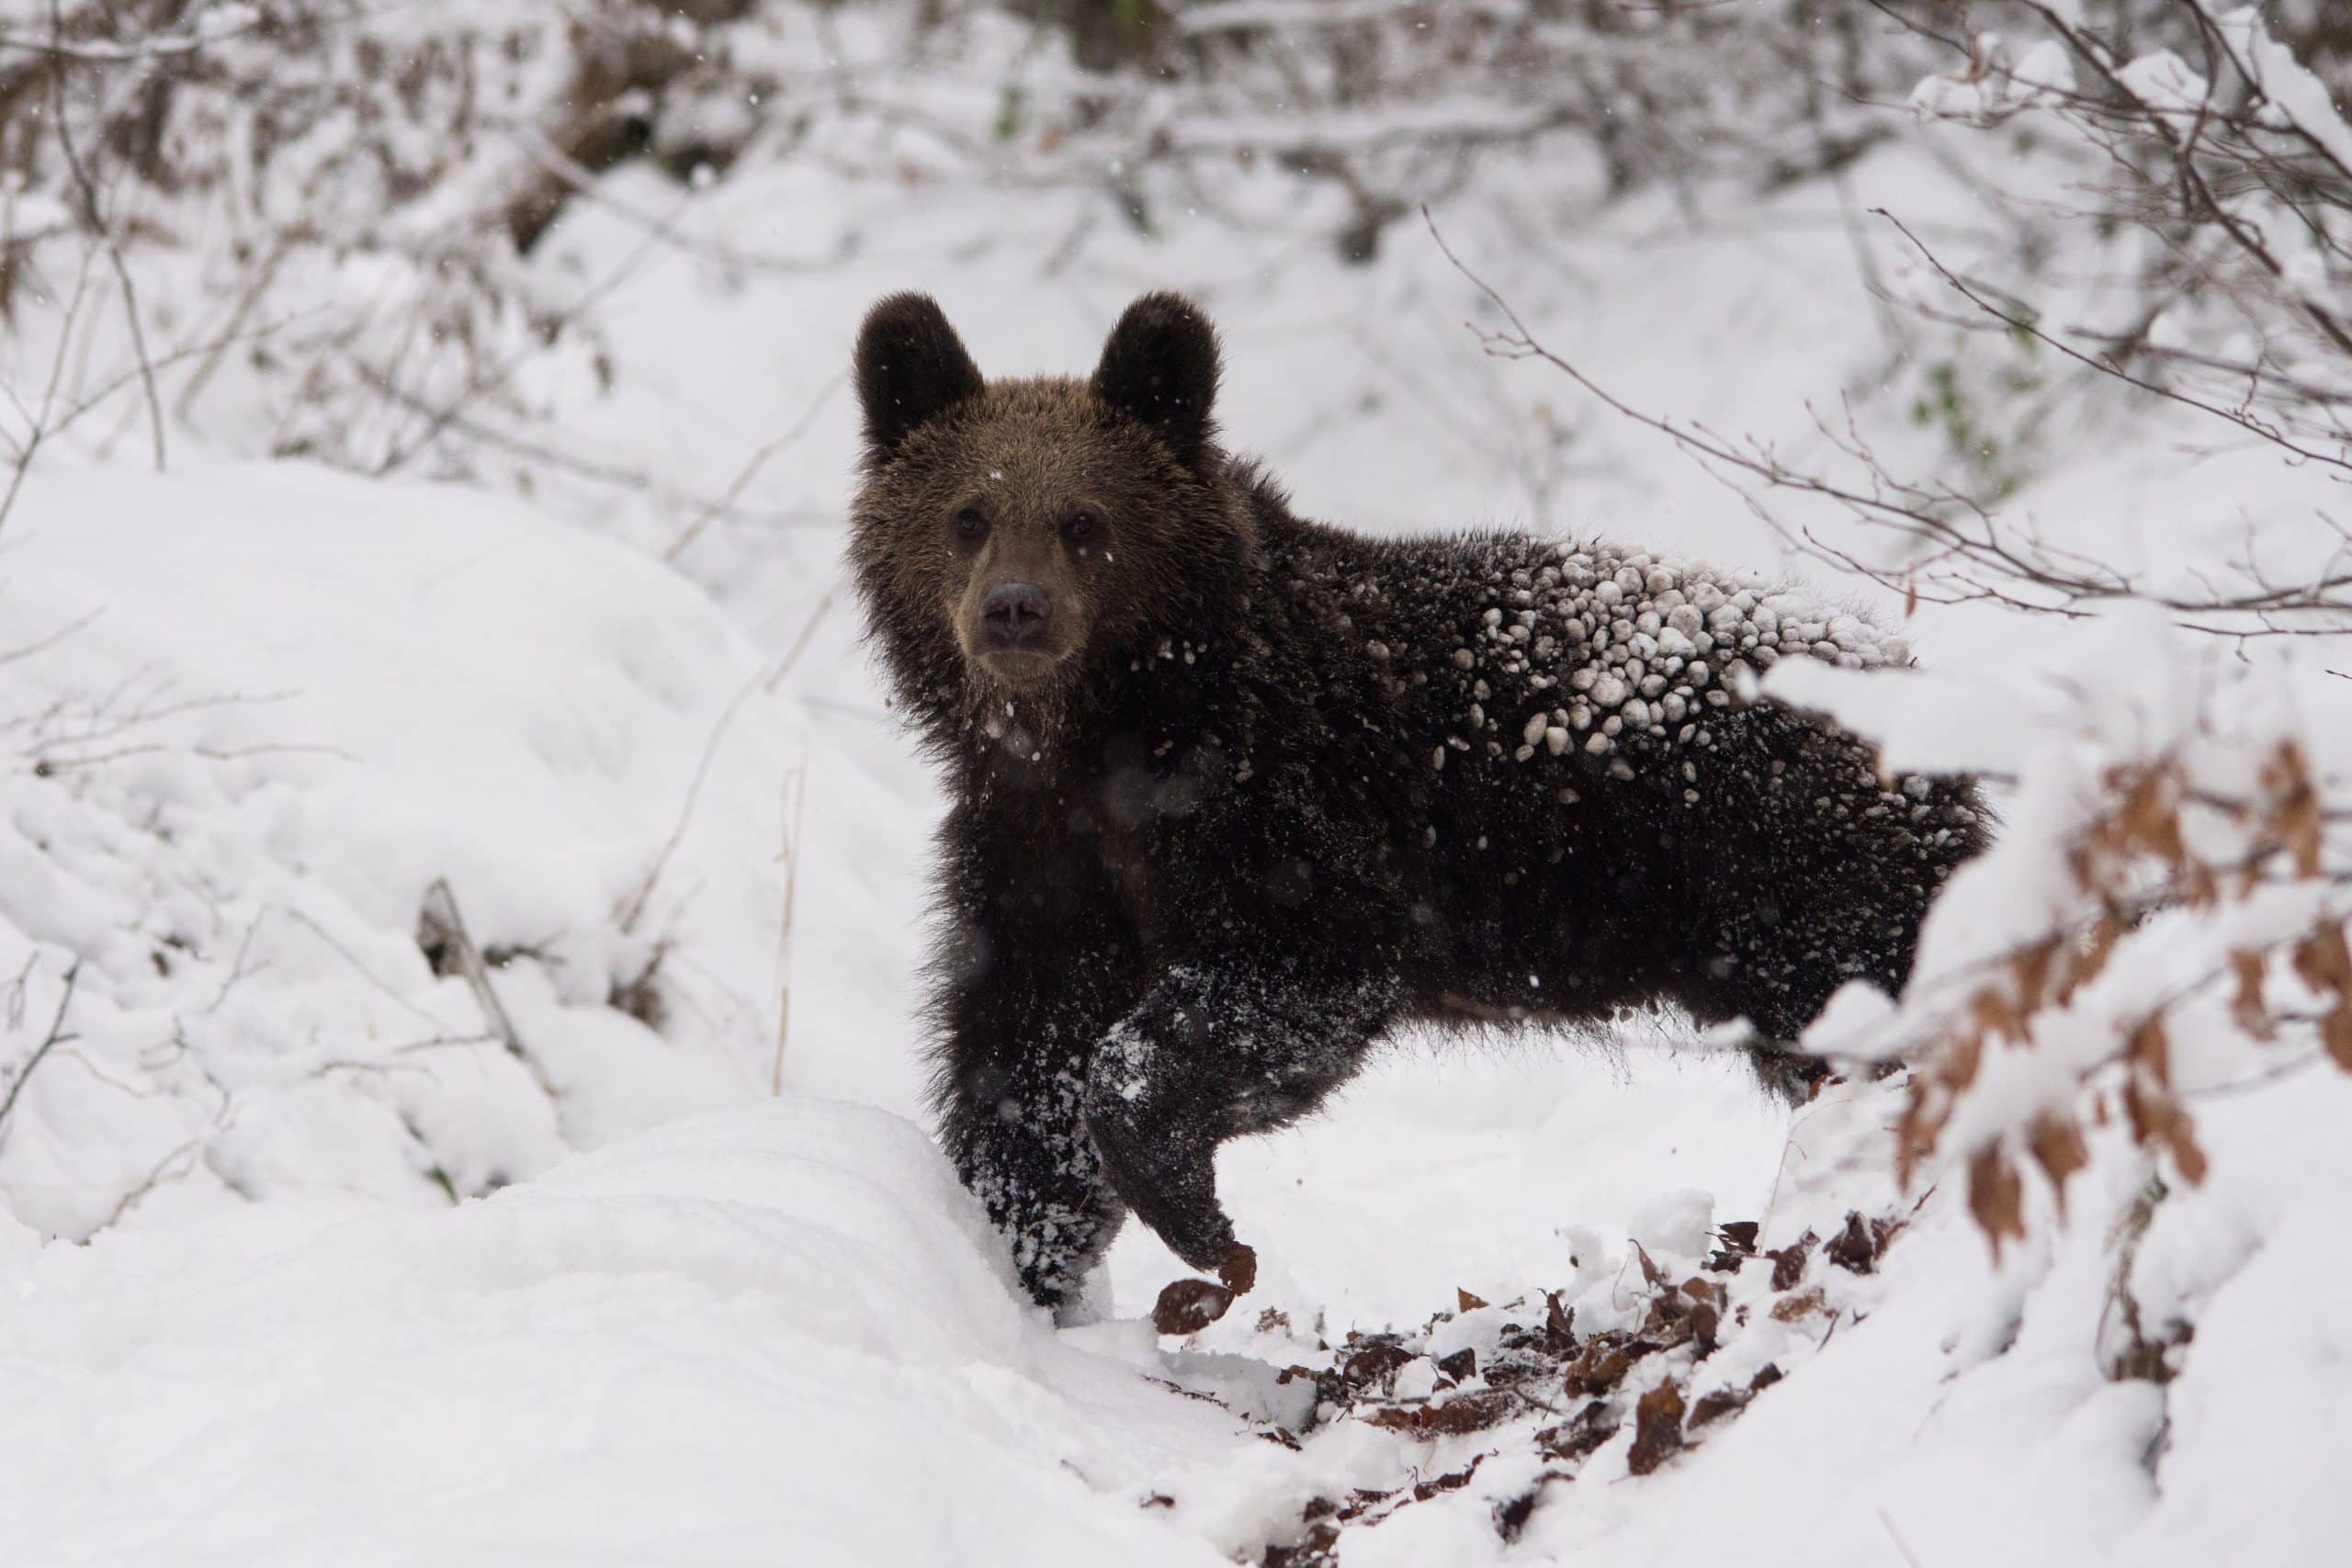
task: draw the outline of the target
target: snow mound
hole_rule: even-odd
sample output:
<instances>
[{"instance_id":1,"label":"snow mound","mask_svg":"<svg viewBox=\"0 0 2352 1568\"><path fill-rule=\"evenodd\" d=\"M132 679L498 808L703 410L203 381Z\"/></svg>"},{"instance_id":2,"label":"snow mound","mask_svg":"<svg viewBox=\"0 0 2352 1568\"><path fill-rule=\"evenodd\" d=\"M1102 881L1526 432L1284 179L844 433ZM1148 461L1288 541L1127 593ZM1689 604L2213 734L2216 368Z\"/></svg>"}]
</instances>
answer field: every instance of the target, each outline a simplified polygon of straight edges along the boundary
<instances>
[{"instance_id":1,"label":"snow mound","mask_svg":"<svg viewBox=\"0 0 2352 1568\"><path fill-rule=\"evenodd\" d=\"M796 753L791 726L758 689L759 658L700 592L640 558L494 499L444 488L364 482L298 464L177 468L169 478L45 466L18 498L0 592L0 653L6 653L0 792L15 831L0 835L0 1206L41 1232L75 1237L244 1198L306 1191L438 1206L547 1169L570 1150L763 1088L775 1026L780 788ZM461 924L480 961L419 922L441 882L440 925Z\"/></svg>"},{"instance_id":2,"label":"snow mound","mask_svg":"<svg viewBox=\"0 0 2352 1568\"><path fill-rule=\"evenodd\" d=\"M1000 1562L1213 1562L1216 1551L1164 1525L1149 1481L1235 1449L1282 1458L1215 1404L1179 1397L1061 1339L1016 1296L986 1223L920 1129L884 1112L831 1102L786 1100L673 1123L456 1213L331 1218L291 1202L255 1205L168 1231L111 1232L85 1249L53 1244L0 1280L0 1556L10 1562L526 1563L793 1561L834 1564Z\"/></svg>"}]
</instances>

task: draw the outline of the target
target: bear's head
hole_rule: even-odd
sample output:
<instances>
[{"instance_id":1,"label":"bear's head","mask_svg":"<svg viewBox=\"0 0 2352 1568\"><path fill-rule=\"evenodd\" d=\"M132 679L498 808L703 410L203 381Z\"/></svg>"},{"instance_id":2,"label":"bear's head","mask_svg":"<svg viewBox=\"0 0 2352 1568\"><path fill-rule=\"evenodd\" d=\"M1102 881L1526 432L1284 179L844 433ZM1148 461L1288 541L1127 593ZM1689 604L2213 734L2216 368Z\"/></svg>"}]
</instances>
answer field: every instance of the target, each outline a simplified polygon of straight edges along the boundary
<instances>
[{"instance_id":1,"label":"bear's head","mask_svg":"<svg viewBox=\"0 0 2352 1568\"><path fill-rule=\"evenodd\" d=\"M1173 294L1145 295L1122 314L1091 378L986 380L933 299L899 293L875 306L859 333L854 364L865 442L850 555L869 620L904 696L941 717L954 711L999 733L1009 716L1032 739L1106 672L1128 670L1171 637L1187 637L1207 609L1233 598L1229 581L1251 547L1251 515L1227 481L1210 418L1220 370L1216 332L1197 308Z\"/></svg>"}]
</instances>

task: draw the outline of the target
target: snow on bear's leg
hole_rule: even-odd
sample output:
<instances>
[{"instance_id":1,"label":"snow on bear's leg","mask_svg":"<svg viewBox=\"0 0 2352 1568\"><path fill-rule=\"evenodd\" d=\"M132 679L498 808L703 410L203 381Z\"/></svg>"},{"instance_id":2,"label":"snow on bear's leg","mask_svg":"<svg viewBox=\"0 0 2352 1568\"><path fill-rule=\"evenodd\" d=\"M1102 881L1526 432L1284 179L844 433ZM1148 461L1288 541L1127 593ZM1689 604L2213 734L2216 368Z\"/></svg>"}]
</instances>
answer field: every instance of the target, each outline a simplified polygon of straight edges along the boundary
<instances>
[{"instance_id":1,"label":"snow on bear's leg","mask_svg":"<svg viewBox=\"0 0 2352 1568\"><path fill-rule=\"evenodd\" d=\"M1090 1271L1114 1237L1126 1211L1107 1180L1083 1117L1087 1058L1104 1031L1131 1006L1137 992L1133 957L1112 920L1084 888L1036 876L1034 861L980 824L965 824L966 852L951 860L942 889L947 925L935 963L932 1010L941 1028L935 1092L941 1136L963 1179L1007 1240L1023 1284L1042 1305L1074 1310Z\"/></svg>"},{"instance_id":2,"label":"snow on bear's leg","mask_svg":"<svg viewBox=\"0 0 2352 1568\"><path fill-rule=\"evenodd\" d=\"M1170 968L1136 1009L1109 1032L1089 1065L1085 1120L1111 1183L1126 1204L1188 1265L1209 1271L1223 1269L1237 1240L1216 1195L1214 1151L1228 1138L1278 1128L1306 1115L1359 1068L1373 1041L1395 1014L1396 987L1385 979L1317 984L1245 965Z\"/></svg>"}]
</instances>

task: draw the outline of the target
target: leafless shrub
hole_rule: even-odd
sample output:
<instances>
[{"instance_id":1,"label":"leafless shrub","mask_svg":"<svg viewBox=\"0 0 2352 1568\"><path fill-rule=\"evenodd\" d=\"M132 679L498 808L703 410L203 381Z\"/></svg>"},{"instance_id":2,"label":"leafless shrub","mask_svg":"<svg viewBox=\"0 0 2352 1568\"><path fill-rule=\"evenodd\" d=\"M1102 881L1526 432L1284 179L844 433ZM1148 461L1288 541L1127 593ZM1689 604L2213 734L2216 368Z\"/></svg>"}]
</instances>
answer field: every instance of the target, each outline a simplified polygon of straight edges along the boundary
<instances>
[{"instance_id":1,"label":"leafless shrub","mask_svg":"<svg viewBox=\"0 0 2352 1568\"><path fill-rule=\"evenodd\" d=\"M0 217L0 325L17 325L27 301L68 295L66 272L92 243L115 276L159 463L167 423L159 373L170 358L194 360L174 411L186 419L196 391L218 380L224 357L189 345L235 338L254 315L284 317L288 302L333 302L267 344L250 344L234 366L258 390L260 444L368 468L464 471L470 456L453 430L457 413L526 413L514 379L519 357L562 351L597 373L592 304L610 284L556 299L523 264L565 207L617 164L646 158L684 184L731 164L763 127L766 77L734 52L768 26L741 5L698 6L700 18L639 0L583 0L490 16L458 6L380 6L369 0L269 0L223 15L184 1L11 0L0 9L0 173L16 190L50 196ZM150 270L174 281L175 321L143 309Z\"/></svg>"},{"instance_id":2,"label":"leafless shrub","mask_svg":"<svg viewBox=\"0 0 2352 1568\"><path fill-rule=\"evenodd\" d=\"M2340 7L2304 6L2267 22L2254 9L2223 9L2205 0L2132 0L2096 24L2042 0L1998 0L1990 4L1927 6L1881 4L1879 9L1948 51L1949 70L1920 84L1911 101L1923 112L1946 120L2033 136L2068 151L2083 166L2056 218L2086 232L2133 236L2132 248L2109 247L2136 271L2135 298L2111 319L2053 327L2062 317L1988 284L1973 284L1964 323L1996 333L2031 333L2125 376L2239 411L2241 423L2278 441L2342 446L2352 434L2352 322L2343 304L2352 281L2352 140L2335 99L2352 76Z\"/></svg>"}]
</instances>

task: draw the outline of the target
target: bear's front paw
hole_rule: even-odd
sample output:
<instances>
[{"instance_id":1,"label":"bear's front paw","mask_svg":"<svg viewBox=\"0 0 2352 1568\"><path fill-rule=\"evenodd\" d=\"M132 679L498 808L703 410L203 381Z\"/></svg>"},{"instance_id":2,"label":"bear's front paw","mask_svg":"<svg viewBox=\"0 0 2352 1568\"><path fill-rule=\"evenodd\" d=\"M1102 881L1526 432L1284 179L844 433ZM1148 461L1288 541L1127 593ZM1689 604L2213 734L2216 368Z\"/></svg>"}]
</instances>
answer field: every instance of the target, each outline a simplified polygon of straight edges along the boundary
<instances>
[{"instance_id":1,"label":"bear's front paw","mask_svg":"<svg viewBox=\"0 0 2352 1568\"><path fill-rule=\"evenodd\" d=\"M1204 1272L1220 1272L1237 1244L1233 1224L1216 1201L1213 1141L1186 1135L1185 1131L1114 1112L1089 1116L1089 1130L1111 1183L1125 1204L1186 1264Z\"/></svg>"}]
</instances>

